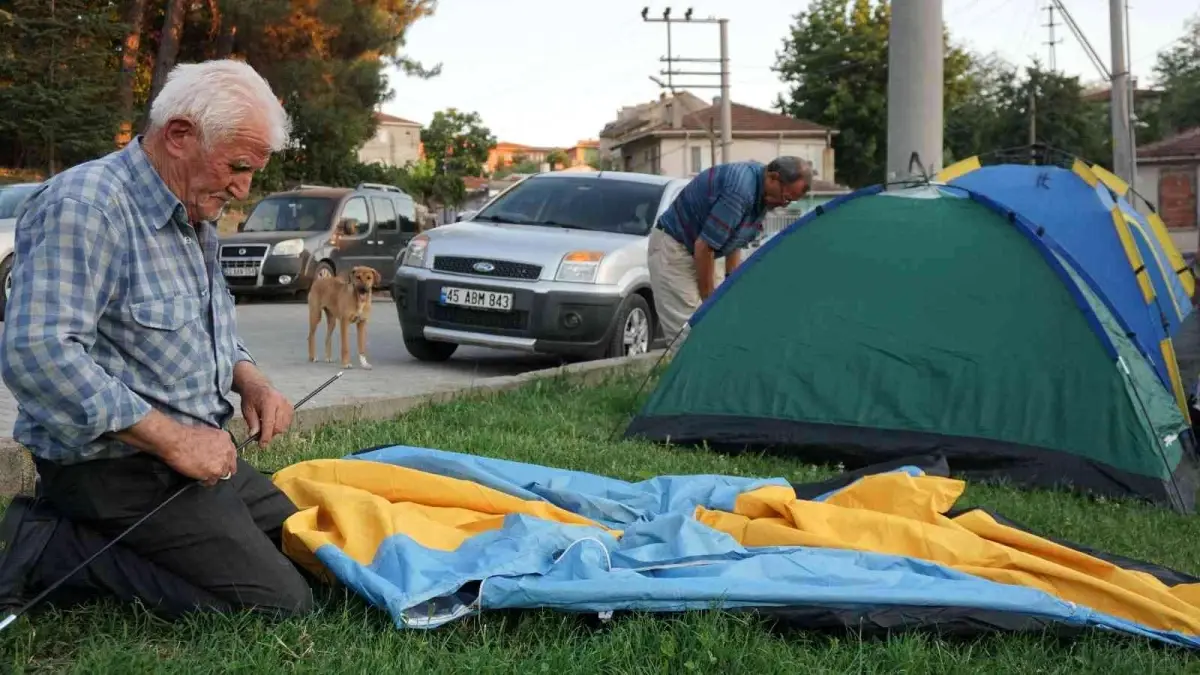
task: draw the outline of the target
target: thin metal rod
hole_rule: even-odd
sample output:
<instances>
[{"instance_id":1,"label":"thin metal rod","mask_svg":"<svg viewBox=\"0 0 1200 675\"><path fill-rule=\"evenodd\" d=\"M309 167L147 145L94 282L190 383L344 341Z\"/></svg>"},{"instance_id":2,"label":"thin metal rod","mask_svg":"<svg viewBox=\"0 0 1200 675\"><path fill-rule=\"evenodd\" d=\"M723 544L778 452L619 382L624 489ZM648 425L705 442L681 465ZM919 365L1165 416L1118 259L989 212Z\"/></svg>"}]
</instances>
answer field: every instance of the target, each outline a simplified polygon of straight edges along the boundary
<instances>
[{"instance_id":1,"label":"thin metal rod","mask_svg":"<svg viewBox=\"0 0 1200 675\"><path fill-rule=\"evenodd\" d=\"M193 486L200 484L200 481L191 481L166 498L163 502L137 520L105 545L69 572L48 587L23 606L0 621L0 631L4 630L20 616L28 611L73 576L90 564L99 556L164 507ZM299 408L343 375L344 371L339 372L299 401L293 408ZM261 435L261 429L237 445L236 452L240 453Z\"/></svg>"}]
</instances>

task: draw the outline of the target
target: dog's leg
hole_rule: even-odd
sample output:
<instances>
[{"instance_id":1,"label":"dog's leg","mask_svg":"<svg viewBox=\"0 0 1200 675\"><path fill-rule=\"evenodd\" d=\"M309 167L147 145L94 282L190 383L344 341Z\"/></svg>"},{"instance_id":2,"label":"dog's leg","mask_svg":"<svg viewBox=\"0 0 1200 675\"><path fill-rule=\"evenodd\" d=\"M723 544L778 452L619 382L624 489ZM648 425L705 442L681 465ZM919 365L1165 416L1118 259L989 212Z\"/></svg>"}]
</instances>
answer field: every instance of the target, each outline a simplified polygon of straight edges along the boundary
<instances>
[{"instance_id":1,"label":"dog's leg","mask_svg":"<svg viewBox=\"0 0 1200 675\"><path fill-rule=\"evenodd\" d=\"M340 332L340 351L341 363L343 368L351 368L349 354L350 350L349 339L349 321L345 319L338 321Z\"/></svg>"},{"instance_id":2,"label":"dog's leg","mask_svg":"<svg viewBox=\"0 0 1200 675\"><path fill-rule=\"evenodd\" d=\"M321 318L321 310L318 304L314 301L310 301L309 306L309 321L308 344L308 356L309 362L316 362L316 357L315 334Z\"/></svg>"},{"instance_id":3,"label":"dog's leg","mask_svg":"<svg viewBox=\"0 0 1200 675\"><path fill-rule=\"evenodd\" d=\"M360 366L364 369L372 369L368 361L366 347L366 329L367 325L365 321L361 319L356 323L357 337L357 347Z\"/></svg>"},{"instance_id":4,"label":"dog's leg","mask_svg":"<svg viewBox=\"0 0 1200 675\"><path fill-rule=\"evenodd\" d=\"M327 328L325 343L325 363L332 363L332 338L337 320L332 310L326 308L325 313Z\"/></svg>"}]
</instances>

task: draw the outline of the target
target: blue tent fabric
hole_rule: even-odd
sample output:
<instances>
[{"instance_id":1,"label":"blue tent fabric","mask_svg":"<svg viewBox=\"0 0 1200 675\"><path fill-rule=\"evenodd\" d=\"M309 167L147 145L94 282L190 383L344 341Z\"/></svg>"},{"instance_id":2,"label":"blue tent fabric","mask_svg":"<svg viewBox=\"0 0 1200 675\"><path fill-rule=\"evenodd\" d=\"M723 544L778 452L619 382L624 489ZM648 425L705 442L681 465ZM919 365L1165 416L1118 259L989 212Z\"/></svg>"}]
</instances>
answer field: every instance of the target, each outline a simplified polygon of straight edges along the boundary
<instances>
[{"instance_id":1,"label":"blue tent fabric","mask_svg":"<svg viewBox=\"0 0 1200 675\"><path fill-rule=\"evenodd\" d=\"M1005 164L981 167L951 180L949 184L986 196L1029 220L1034 226L1044 228L1046 234L1065 250L1076 264L1076 270L1107 306L1142 353L1151 361L1160 380L1170 391L1172 387L1169 370L1158 344L1168 335L1158 303L1146 304L1113 224L1111 212L1112 200L1104 201L1101 192L1070 170L1056 166ZM1150 273L1152 283L1157 275Z\"/></svg>"},{"instance_id":2,"label":"blue tent fabric","mask_svg":"<svg viewBox=\"0 0 1200 675\"><path fill-rule=\"evenodd\" d=\"M501 529L475 534L453 551L433 550L401 534L384 540L370 565L357 563L336 546L322 545L314 554L340 582L375 606L387 611L398 628L434 628L488 610L550 608L568 612L605 614L615 611L675 612L700 609L853 608L877 610L920 607L954 607L1035 617L1075 628L1097 628L1200 649L1199 637L1151 628L1067 602L1035 588L1000 584L921 559L849 550L799 546L744 547L727 534L703 525L691 516L697 506L727 509L739 492L765 485L788 485L781 479L764 480L712 475L666 476L636 483L541 466L409 446L390 446L355 454L346 459L396 465L440 475L476 481L507 494L554 503L601 522L619 523L624 532L619 539L598 528L562 524L519 514L508 514ZM903 466L893 470L920 476L918 467Z\"/></svg>"},{"instance_id":3,"label":"blue tent fabric","mask_svg":"<svg viewBox=\"0 0 1200 675\"><path fill-rule=\"evenodd\" d=\"M1168 324L1167 332L1172 338L1178 333L1183 321L1194 309L1187 291L1155 235L1152 227L1144 215L1137 211L1130 202L1123 197L1117 197L1117 203L1122 212L1131 217L1138 225L1130 228L1134 236L1155 288L1158 304ZM1101 186L1098 186L1107 198L1110 194Z\"/></svg>"}]
</instances>

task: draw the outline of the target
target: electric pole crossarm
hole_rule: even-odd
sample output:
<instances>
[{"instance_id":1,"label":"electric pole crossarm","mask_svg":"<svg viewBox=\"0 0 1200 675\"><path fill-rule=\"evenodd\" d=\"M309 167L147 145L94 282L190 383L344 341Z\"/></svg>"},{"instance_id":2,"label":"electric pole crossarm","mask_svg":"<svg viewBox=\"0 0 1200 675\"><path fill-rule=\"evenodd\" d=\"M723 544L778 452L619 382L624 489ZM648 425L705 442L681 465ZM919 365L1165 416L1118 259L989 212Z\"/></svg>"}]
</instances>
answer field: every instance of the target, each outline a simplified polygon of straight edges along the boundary
<instances>
[{"instance_id":1,"label":"electric pole crossarm","mask_svg":"<svg viewBox=\"0 0 1200 675\"><path fill-rule=\"evenodd\" d=\"M649 17L649 7L644 7L640 14L645 23L667 23L667 56L658 59L667 64L667 68L659 72L668 79L665 84L655 76L650 76L651 80L675 94L677 88L690 89L719 89L721 93L719 100L720 109L722 162L731 162L732 138L731 120L730 75L728 48L728 19L712 17L704 18L692 18L693 11L690 7L685 12L682 19L671 17L671 8L664 9L660 17ZM677 58L673 55L671 47L671 26L678 23L719 24L719 58ZM682 71L671 68L674 63L719 63L721 68L718 72L706 71ZM673 79L675 76L720 77L720 84L676 84Z\"/></svg>"}]
</instances>

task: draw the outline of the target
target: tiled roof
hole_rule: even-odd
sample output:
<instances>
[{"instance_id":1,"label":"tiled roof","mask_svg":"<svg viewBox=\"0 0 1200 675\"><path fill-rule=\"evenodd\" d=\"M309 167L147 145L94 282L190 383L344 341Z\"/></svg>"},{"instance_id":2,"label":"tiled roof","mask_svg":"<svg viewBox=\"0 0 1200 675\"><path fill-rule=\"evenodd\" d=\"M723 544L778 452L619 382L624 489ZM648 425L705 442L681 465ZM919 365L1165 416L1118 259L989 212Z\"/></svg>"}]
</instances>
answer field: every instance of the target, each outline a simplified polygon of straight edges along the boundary
<instances>
[{"instance_id":1,"label":"tiled roof","mask_svg":"<svg viewBox=\"0 0 1200 675\"><path fill-rule=\"evenodd\" d=\"M375 119L379 122L413 125L416 126L421 126L420 123L381 112L374 113Z\"/></svg>"},{"instance_id":2,"label":"tiled roof","mask_svg":"<svg viewBox=\"0 0 1200 675\"><path fill-rule=\"evenodd\" d=\"M1164 139L1141 146L1137 150L1137 159L1144 159L1186 156L1200 157L1200 127L1195 127Z\"/></svg>"},{"instance_id":3,"label":"tiled roof","mask_svg":"<svg viewBox=\"0 0 1200 675\"><path fill-rule=\"evenodd\" d=\"M807 120L800 119L737 103L731 101L731 125L734 133L797 131L822 132L830 130L829 128ZM710 124L714 130L720 129L720 105L715 105L684 116L683 125L685 129L702 130L708 129Z\"/></svg>"}]
</instances>

